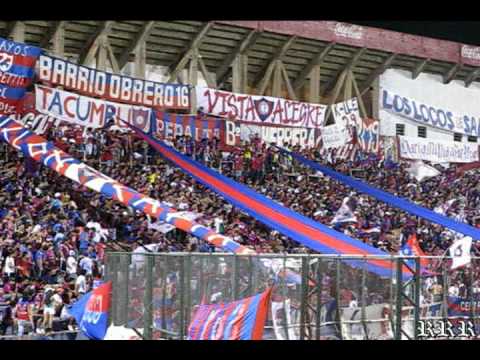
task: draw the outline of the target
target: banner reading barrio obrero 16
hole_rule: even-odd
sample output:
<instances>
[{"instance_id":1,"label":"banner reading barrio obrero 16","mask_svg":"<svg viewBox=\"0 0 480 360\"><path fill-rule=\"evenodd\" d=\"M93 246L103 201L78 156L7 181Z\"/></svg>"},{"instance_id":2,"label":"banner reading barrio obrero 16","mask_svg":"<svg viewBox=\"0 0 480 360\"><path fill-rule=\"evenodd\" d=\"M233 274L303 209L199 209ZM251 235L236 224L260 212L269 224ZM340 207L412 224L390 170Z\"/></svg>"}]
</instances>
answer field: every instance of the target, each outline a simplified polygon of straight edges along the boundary
<instances>
[{"instance_id":1,"label":"banner reading barrio obrero 16","mask_svg":"<svg viewBox=\"0 0 480 360\"><path fill-rule=\"evenodd\" d=\"M50 85L58 85L81 94L96 97L115 102L119 102L150 107L157 109L189 109L190 105L190 90L189 85L160 83L101 71L95 69L69 62L65 60L46 55L42 55L39 60L39 80Z\"/></svg>"}]
</instances>

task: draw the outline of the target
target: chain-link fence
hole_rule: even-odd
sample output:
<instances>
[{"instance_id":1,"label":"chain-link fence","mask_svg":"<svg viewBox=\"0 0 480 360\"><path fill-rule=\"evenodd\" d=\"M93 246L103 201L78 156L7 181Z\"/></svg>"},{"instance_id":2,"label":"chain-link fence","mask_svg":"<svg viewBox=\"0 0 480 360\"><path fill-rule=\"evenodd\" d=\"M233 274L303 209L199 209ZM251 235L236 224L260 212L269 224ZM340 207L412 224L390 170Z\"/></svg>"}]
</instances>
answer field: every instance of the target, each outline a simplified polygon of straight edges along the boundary
<instances>
[{"instance_id":1,"label":"chain-link fence","mask_svg":"<svg viewBox=\"0 0 480 360\"><path fill-rule=\"evenodd\" d=\"M272 300L264 332L264 339L378 339L441 338L443 334L459 336L466 335L460 325L476 326L473 331L480 330L477 306L480 302L480 261L474 258L469 266L451 271L449 258L426 257L427 265L421 267L419 258L394 256L388 257L371 257L319 255L284 255L268 254L243 256L215 253L157 253L153 254L107 253L107 278L113 281L113 296L111 316L114 326L124 325L134 329L146 339L185 339L190 320L199 304L206 303L225 303L251 296L273 286ZM367 265L373 261L380 262L392 271L390 277L381 277L369 271ZM453 327L453 333L444 327Z\"/></svg>"}]
</instances>

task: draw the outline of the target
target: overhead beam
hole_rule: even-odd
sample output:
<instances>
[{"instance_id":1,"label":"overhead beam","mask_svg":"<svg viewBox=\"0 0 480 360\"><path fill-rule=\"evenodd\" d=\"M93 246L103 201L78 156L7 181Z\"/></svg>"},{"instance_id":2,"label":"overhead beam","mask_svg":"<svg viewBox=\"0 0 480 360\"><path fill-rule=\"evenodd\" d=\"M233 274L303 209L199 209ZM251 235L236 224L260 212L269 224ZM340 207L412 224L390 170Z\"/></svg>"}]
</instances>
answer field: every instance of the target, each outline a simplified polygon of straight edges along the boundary
<instances>
[{"instance_id":1,"label":"overhead beam","mask_svg":"<svg viewBox=\"0 0 480 360\"><path fill-rule=\"evenodd\" d=\"M419 75L424 69L430 60L429 58L420 62L412 72L412 79L416 79Z\"/></svg>"},{"instance_id":2,"label":"overhead beam","mask_svg":"<svg viewBox=\"0 0 480 360\"><path fill-rule=\"evenodd\" d=\"M155 25L155 21L149 21L144 24L141 29L134 37L125 50L121 55L119 59L118 64L121 70L127 64L131 53L134 53L141 43L145 42L148 37L152 31Z\"/></svg>"},{"instance_id":3,"label":"overhead beam","mask_svg":"<svg viewBox=\"0 0 480 360\"><path fill-rule=\"evenodd\" d=\"M450 83L454 78L462 66L460 63L457 63L449 70L444 74L443 79L443 83L446 84Z\"/></svg>"},{"instance_id":4,"label":"overhead beam","mask_svg":"<svg viewBox=\"0 0 480 360\"><path fill-rule=\"evenodd\" d=\"M470 86L472 82L476 80L480 74L480 68L476 68L471 72L467 76L465 80L465 87L469 87Z\"/></svg>"},{"instance_id":5,"label":"overhead beam","mask_svg":"<svg viewBox=\"0 0 480 360\"><path fill-rule=\"evenodd\" d=\"M262 32L255 29L249 32L245 37L230 54L224 60L221 64L216 71L216 77L218 86L220 86L224 83L229 72L229 68L233 63L237 56L245 54L255 43L260 36L261 36Z\"/></svg>"},{"instance_id":6,"label":"overhead beam","mask_svg":"<svg viewBox=\"0 0 480 360\"><path fill-rule=\"evenodd\" d=\"M397 56L397 53L393 53L387 57L381 65L374 69L371 73L363 83L361 89L361 95L365 94L377 77L384 73L386 69L390 67L392 62L394 61Z\"/></svg>"},{"instance_id":7,"label":"overhead beam","mask_svg":"<svg viewBox=\"0 0 480 360\"><path fill-rule=\"evenodd\" d=\"M199 31L190 42L183 54L181 54L178 58L169 68L170 75L169 82L171 82L176 79L179 72L184 69L187 63L192 57L193 51L199 47L206 36L208 32L214 24L214 22L208 22Z\"/></svg>"},{"instance_id":8,"label":"overhead beam","mask_svg":"<svg viewBox=\"0 0 480 360\"><path fill-rule=\"evenodd\" d=\"M341 74L345 71L347 71L354 68L354 67L358 61L365 52L367 50L364 46L363 48L359 48L353 55L351 59L347 62L343 68L339 69L335 75L330 79L324 87L323 94L325 94L331 90L338 80Z\"/></svg>"},{"instance_id":9,"label":"overhead beam","mask_svg":"<svg viewBox=\"0 0 480 360\"><path fill-rule=\"evenodd\" d=\"M293 89L297 90L304 84L307 78L315 67L322 64L324 59L333 48L336 44L334 42L330 43L311 60L300 73L293 83Z\"/></svg>"},{"instance_id":10,"label":"overhead beam","mask_svg":"<svg viewBox=\"0 0 480 360\"><path fill-rule=\"evenodd\" d=\"M269 68L273 66L277 60L281 60L297 38L296 36L291 36L288 40L284 42L282 46L278 49L268 62L259 72L256 78L253 83L255 88L260 87L259 85L264 83L267 77Z\"/></svg>"},{"instance_id":11,"label":"overhead beam","mask_svg":"<svg viewBox=\"0 0 480 360\"><path fill-rule=\"evenodd\" d=\"M90 62L93 59L96 52L98 50L99 40L102 36L106 35L110 32L113 25L115 21L103 21L97 28L95 32L91 35L80 52L79 63L83 65Z\"/></svg>"},{"instance_id":12,"label":"overhead beam","mask_svg":"<svg viewBox=\"0 0 480 360\"><path fill-rule=\"evenodd\" d=\"M47 31L40 41L40 47L42 48L46 48L51 41L53 41L56 36L58 32L62 31L62 30L65 25L66 21L52 21Z\"/></svg>"}]
</instances>

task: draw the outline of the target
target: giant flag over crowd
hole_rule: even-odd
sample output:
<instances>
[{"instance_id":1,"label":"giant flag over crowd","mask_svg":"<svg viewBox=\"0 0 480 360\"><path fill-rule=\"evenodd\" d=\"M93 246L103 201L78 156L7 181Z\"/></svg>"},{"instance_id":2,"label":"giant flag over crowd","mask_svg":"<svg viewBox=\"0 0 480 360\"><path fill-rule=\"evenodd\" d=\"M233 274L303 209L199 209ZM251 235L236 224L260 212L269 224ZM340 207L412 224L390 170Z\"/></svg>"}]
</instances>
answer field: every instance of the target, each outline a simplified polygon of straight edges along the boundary
<instances>
[{"instance_id":1,"label":"giant flag over crowd","mask_svg":"<svg viewBox=\"0 0 480 360\"><path fill-rule=\"evenodd\" d=\"M0 139L8 143L17 150L21 151L24 155L30 157L66 177L88 188L101 193L112 199L120 202L144 213L192 234L211 243L215 246L239 254L255 253L253 251L239 244L225 236L218 234L206 227L187 219L175 210L151 198L147 197L103 174L65 153L43 138L26 129L18 122L6 116L0 117Z\"/></svg>"},{"instance_id":2,"label":"giant flag over crowd","mask_svg":"<svg viewBox=\"0 0 480 360\"><path fill-rule=\"evenodd\" d=\"M111 302L111 297L112 283L109 281L99 286L93 290L85 294L68 309L69 314L73 316L81 330L88 338L96 340L103 340L107 331L108 323L108 313Z\"/></svg>"},{"instance_id":3,"label":"giant flag over crowd","mask_svg":"<svg viewBox=\"0 0 480 360\"><path fill-rule=\"evenodd\" d=\"M379 189L373 187L363 182L346 175L340 173L328 167L307 159L299 154L280 148L283 153L291 156L298 161L329 176L334 179L357 190L389 204L394 207L401 209L409 213L433 222L441 225L451 230L470 236L474 239L480 240L480 231L470 225L453 220L447 217L413 203L405 199L393 195Z\"/></svg>"},{"instance_id":4,"label":"giant flag over crowd","mask_svg":"<svg viewBox=\"0 0 480 360\"><path fill-rule=\"evenodd\" d=\"M262 340L264 325L267 317L268 307L271 295L272 288L268 288L264 292L251 297L242 299L234 302L208 305L200 305L195 314L188 328L188 340Z\"/></svg>"},{"instance_id":5,"label":"giant flag over crowd","mask_svg":"<svg viewBox=\"0 0 480 360\"><path fill-rule=\"evenodd\" d=\"M0 38L0 115L9 115L17 113L17 107L24 96L26 89L32 82L34 75L34 68L38 57L41 53L42 49L24 44L15 42Z\"/></svg>"},{"instance_id":6,"label":"giant flag over crowd","mask_svg":"<svg viewBox=\"0 0 480 360\"><path fill-rule=\"evenodd\" d=\"M216 247L237 254L256 254L253 250L239 244L235 241L189 219L184 212L179 212L151 198L147 197L103 174L65 153L43 138L26 129L18 122L6 116L0 116L0 140L7 142L17 150L21 151L25 156L30 157L64 176L88 188L103 194L109 198L140 211L161 221L172 225L210 243ZM287 280L296 278L287 270ZM261 260L255 264L264 264Z\"/></svg>"},{"instance_id":7,"label":"giant flag over crowd","mask_svg":"<svg viewBox=\"0 0 480 360\"><path fill-rule=\"evenodd\" d=\"M165 158L203 184L222 196L231 203L265 224L311 249L328 254L373 255L388 256L389 254L371 246L347 236L278 204L264 196L257 193L246 186L226 177L190 158L181 154L173 148L168 146L164 142L155 139L139 129L129 124L128 126L160 153ZM381 276L391 276L391 262L383 259L368 259L367 266L369 270ZM363 267L364 262L348 262L353 266ZM410 276L409 272L404 272L406 277Z\"/></svg>"}]
</instances>

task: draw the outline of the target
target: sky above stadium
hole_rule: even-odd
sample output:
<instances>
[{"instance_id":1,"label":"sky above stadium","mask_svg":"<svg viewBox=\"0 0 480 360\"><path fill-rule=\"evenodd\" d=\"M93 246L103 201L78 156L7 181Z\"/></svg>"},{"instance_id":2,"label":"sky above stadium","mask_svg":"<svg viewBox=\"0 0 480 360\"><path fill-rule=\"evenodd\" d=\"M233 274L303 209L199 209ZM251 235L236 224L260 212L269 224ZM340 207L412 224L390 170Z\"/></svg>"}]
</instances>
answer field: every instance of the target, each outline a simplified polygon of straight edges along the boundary
<instances>
[{"instance_id":1,"label":"sky above stadium","mask_svg":"<svg viewBox=\"0 0 480 360\"><path fill-rule=\"evenodd\" d=\"M373 21L347 21L355 24L380 28L406 33L440 39L475 45L480 45L480 21L397 21Z\"/></svg>"}]
</instances>

